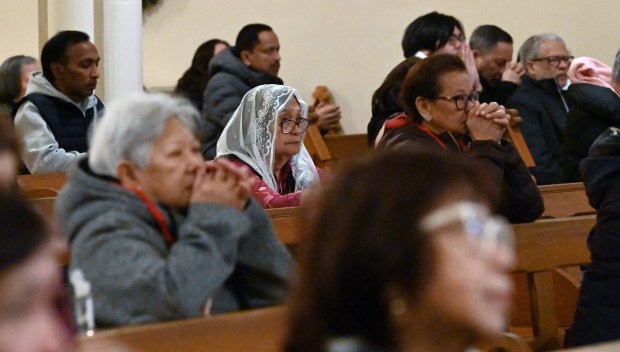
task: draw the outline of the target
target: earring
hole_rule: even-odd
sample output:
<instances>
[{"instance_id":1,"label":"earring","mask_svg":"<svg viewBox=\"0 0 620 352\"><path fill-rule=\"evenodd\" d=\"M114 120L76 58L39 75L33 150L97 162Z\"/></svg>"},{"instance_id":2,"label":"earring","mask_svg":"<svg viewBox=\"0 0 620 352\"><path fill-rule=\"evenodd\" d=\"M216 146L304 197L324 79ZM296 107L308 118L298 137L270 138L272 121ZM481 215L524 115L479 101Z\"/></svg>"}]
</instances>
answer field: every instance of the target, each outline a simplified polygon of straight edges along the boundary
<instances>
[{"instance_id":1,"label":"earring","mask_svg":"<svg viewBox=\"0 0 620 352\"><path fill-rule=\"evenodd\" d=\"M402 320L407 310L407 306L405 302L402 298L398 297L394 298L392 298L389 302L389 310L390 314L394 320L394 321L398 322Z\"/></svg>"}]
</instances>

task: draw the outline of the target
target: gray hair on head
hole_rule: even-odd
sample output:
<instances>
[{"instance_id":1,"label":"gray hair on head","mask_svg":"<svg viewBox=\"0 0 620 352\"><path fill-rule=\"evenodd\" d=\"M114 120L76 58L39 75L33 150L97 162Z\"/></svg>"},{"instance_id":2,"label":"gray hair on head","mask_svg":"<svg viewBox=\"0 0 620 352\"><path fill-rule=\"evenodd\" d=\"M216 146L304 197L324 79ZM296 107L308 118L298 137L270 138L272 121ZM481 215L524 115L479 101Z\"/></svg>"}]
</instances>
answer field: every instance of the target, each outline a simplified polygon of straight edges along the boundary
<instances>
[{"instance_id":1,"label":"gray hair on head","mask_svg":"<svg viewBox=\"0 0 620 352\"><path fill-rule=\"evenodd\" d=\"M620 50L616 53L615 59L612 74L612 80L617 83L620 84Z\"/></svg>"},{"instance_id":2,"label":"gray hair on head","mask_svg":"<svg viewBox=\"0 0 620 352\"><path fill-rule=\"evenodd\" d=\"M175 97L160 93L151 93L137 92L114 101L106 108L106 112L101 122L96 126L91 147L89 151L89 166L96 173L108 176L117 177L117 167L121 161L126 160L133 162L140 168L148 167L151 146L163 133L166 122L170 119L176 118L190 131L195 132L199 118L199 113L187 99Z\"/></svg>"},{"instance_id":3,"label":"gray hair on head","mask_svg":"<svg viewBox=\"0 0 620 352\"><path fill-rule=\"evenodd\" d=\"M527 62L532 60L538 58L538 54L540 47L544 42L553 41L558 41L564 43L563 39L557 35L552 33L544 33L546 34L535 35L530 37L524 42L519 51L519 61L523 63L526 73L528 73Z\"/></svg>"}]
</instances>

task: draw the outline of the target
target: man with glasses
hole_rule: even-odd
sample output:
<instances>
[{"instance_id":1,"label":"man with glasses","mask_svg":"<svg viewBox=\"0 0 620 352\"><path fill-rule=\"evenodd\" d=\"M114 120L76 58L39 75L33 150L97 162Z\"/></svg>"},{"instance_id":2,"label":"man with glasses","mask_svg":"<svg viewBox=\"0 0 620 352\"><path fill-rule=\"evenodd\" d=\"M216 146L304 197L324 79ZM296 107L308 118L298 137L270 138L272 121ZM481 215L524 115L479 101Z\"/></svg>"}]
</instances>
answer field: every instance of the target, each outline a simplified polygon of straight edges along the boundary
<instances>
[{"instance_id":1,"label":"man with glasses","mask_svg":"<svg viewBox=\"0 0 620 352\"><path fill-rule=\"evenodd\" d=\"M569 83L567 73L573 57L569 53L563 40L555 34L542 34L532 36L525 41L519 52L519 58L525 70L525 74L521 78L521 84L519 88L506 103L506 107L518 109L523 121L520 127L536 165L531 171L539 185L561 183L565 181L560 163L561 147L569 105L563 90Z\"/></svg>"}]
</instances>

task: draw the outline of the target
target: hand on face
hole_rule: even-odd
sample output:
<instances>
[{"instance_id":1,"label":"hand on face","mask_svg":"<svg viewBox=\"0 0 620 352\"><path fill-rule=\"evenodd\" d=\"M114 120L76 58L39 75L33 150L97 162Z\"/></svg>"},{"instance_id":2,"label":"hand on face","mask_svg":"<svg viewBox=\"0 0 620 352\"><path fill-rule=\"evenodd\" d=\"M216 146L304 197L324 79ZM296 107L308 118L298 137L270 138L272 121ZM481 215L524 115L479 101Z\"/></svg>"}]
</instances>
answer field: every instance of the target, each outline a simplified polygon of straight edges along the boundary
<instances>
[{"instance_id":1,"label":"hand on face","mask_svg":"<svg viewBox=\"0 0 620 352\"><path fill-rule=\"evenodd\" d=\"M469 76L471 80L471 84L473 89L479 92L482 88L479 77L474 57L472 51L467 43L463 43L460 47L456 55L461 58L465 64Z\"/></svg>"},{"instance_id":2,"label":"hand on face","mask_svg":"<svg viewBox=\"0 0 620 352\"><path fill-rule=\"evenodd\" d=\"M502 75L502 81L507 81L515 83L519 85L521 81L520 77L524 74L524 69L522 63L509 62L506 64L506 68Z\"/></svg>"},{"instance_id":3,"label":"hand on face","mask_svg":"<svg viewBox=\"0 0 620 352\"><path fill-rule=\"evenodd\" d=\"M326 130L333 127L340 121L341 118L340 107L334 104L327 104L321 103L316 107L315 112L318 118L317 122L318 126L321 130Z\"/></svg>"},{"instance_id":4,"label":"hand on face","mask_svg":"<svg viewBox=\"0 0 620 352\"><path fill-rule=\"evenodd\" d=\"M203 166L198 172L195 179L190 203L214 203L232 207L238 210L244 209L251 194L251 189L256 179L250 173L249 169L238 167L226 160L218 160L213 162L205 162Z\"/></svg>"},{"instance_id":5,"label":"hand on face","mask_svg":"<svg viewBox=\"0 0 620 352\"><path fill-rule=\"evenodd\" d=\"M499 143L509 122L510 116L505 111L504 107L494 102L490 103L483 103L475 102L467 112L467 120L466 125L470 135L473 140L492 140Z\"/></svg>"}]
</instances>

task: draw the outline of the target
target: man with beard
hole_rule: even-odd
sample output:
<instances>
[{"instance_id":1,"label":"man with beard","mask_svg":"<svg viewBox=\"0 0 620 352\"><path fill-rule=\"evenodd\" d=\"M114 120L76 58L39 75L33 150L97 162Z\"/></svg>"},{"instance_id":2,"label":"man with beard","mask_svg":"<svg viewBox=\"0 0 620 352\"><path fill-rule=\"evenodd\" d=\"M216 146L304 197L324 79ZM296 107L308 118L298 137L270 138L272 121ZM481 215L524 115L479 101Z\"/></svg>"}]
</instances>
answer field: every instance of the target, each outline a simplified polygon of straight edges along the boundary
<instances>
[{"instance_id":1,"label":"man with beard","mask_svg":"<svg viewBox=\"0 0 620 352\"><path fill-rule=\"evenodd\" d=\"M536 165L531 171L539 185L563 183L564 179L560 161L561 147L569 105L564 95L563 89L568 85L568 69L574 57L570 55L562 38L554 34L542 34L529 37L522 46L519 53L519 58L525 69L525 73L521 78L521 83L517 91L507 100L506 107L518 109L523 121L520 127L526 142L534 159Z\"/></svg>"}]
</instances>

